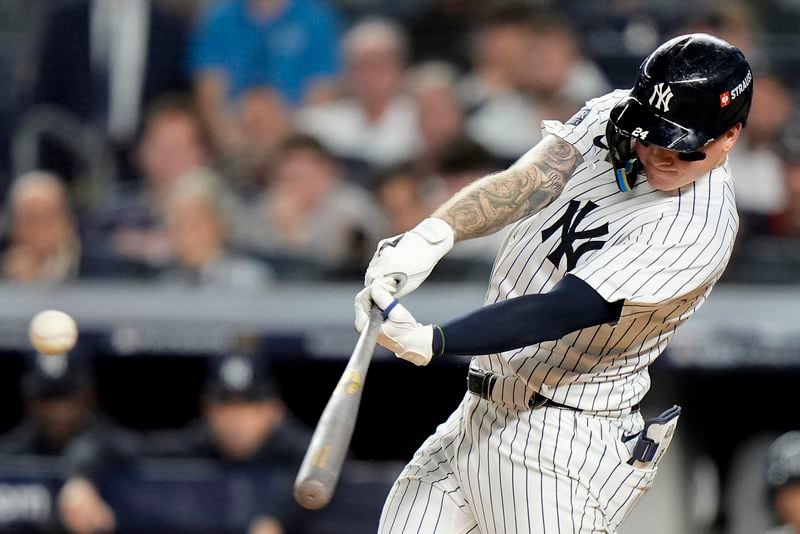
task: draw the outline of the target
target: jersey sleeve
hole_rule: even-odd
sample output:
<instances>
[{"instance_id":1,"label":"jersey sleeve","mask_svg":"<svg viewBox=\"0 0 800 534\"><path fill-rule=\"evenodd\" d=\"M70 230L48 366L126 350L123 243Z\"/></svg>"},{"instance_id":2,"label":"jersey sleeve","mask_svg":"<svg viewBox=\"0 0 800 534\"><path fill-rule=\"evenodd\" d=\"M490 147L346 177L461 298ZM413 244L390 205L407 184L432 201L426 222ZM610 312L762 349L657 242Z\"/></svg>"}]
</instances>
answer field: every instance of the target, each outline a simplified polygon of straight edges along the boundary
<instances>
[{"instance_id":1,"label":"jersey sleeve","mask_svg":"<svg viewBox=\"0 0 800 534\"><path fill-rule=\"evenodd\" d=\"M542 121L542 135L552 134L572 144L581 154L584 161L597 161L605 159L608 151L605 139L606 126L611 109L621 99L629 93L625 90L617 90L606 95L589 101L574 115L564 123L554 120L548 120Z\"/></svg>"},{"instance_id":2,"label":"jersey sleeve","mask_svg":"<svg viewBox=\"0 0 800 534\"><path fill-rule=\"evenodd\" d=\"M713 283L720 277L728 262L736 232L736 219L721 216L716 222L710 224L684 214L680 214L673 219L662 219L636 231L629 237L597 251L585 261L578 264L570 274L583 280L609 302L623 300L631 304L648 305L658 305L678 299Z\"/></svg>"}]
</instances>

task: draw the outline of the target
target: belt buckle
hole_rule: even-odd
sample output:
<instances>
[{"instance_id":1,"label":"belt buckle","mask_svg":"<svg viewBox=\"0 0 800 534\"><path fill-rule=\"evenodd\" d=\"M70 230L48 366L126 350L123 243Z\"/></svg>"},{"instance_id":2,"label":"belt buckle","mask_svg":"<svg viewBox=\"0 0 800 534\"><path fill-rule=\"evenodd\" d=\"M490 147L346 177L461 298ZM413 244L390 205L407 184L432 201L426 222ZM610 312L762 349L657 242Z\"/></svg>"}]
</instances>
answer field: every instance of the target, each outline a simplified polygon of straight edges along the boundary
<instances>
[{"instance_id":1,"label":"belt buckle","mask_svg":"<svg viewBox=\"0 0 800 534\"><path fill-rule=\"evenodd\" d=\"M534 392L533 396L529 400L528 404L531 409L539 408L543 406L547 403L549 399L538 392Z\"/></svg>"},{"instance_id":2,"label":"belt buckle","mask_svg":"<svg viewBox=\"0 0 800 534\"><path fill-rule=\"evenodd\" d=\"M482 369L471 368L468 373L468 388L474 393L484 399L490 399L492 390L497 379L497 376L490 372Z\"/></svg>"}]
</instances>

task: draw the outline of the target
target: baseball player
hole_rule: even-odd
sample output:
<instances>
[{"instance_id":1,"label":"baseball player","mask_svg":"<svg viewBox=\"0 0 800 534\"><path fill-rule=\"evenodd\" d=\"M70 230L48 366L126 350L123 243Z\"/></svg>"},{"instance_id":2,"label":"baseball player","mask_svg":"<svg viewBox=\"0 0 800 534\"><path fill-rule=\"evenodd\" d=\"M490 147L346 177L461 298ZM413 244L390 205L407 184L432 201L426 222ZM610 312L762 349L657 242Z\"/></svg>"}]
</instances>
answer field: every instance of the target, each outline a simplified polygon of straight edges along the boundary
<instances>
[{"instance_id":1,"label":"baseball player","mask_svg":"<svg viewBox=\"0 0 800 534\"><path fill-rule=\"evenodd\" d=\"M668 410L658 420L645 422L637 409L650 384L647 368L664 349L677 328L704 302L729 260L738 222L728 157L747 119L753 90L751 69L740 51L726 42L703 33L677 37L660 46L642 62L633 89L616 91L591 101L566 123L543 121L544 139L507 170L480 179L454 196L413 230L382 242L366 272L366 288L356 298L356 328L363 329L372 303L384 311L380 343L401 358L420 366L447 355L473 355L468 376L468 392L452 416L423 444L394 485L385 503L379 527L380 533L613 533L653 481L657 464L673 432L679 409ZM443 325L422 325L396 299L416 289L455 242L491 233L514 223L495 261L484 308Z\"/></svg>"}]
</instances>

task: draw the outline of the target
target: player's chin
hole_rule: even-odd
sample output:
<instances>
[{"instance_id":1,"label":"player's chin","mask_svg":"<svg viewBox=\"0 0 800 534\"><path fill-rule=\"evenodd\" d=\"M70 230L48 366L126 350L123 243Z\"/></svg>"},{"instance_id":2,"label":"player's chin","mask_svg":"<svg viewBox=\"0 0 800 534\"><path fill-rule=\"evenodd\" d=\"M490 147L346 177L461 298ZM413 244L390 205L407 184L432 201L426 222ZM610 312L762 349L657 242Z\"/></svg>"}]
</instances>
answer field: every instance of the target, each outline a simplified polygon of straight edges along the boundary
<instances>
[{"instance_id":1,"label":"player's chin","mask_svg":"<svg viewBox=\"0 0 800 534\"><path fill-rule=\"evenodd\" d=\"M673 181L661 175L648 175L647 179L650 185L655 189L667 192L675 189L676 187L673 183Z\"/></svg>"},{"instance_id":2,"label":"player's chin","mask_svg":"<svg viewBox=\"0 0 800 534\"><path fill-rule=\"evenodd\" d=\"M653 188L666 192L672 192L693 181L693 179L680 171L660 169L646 173L647 180Z\"/></svg>"}]
</instances>

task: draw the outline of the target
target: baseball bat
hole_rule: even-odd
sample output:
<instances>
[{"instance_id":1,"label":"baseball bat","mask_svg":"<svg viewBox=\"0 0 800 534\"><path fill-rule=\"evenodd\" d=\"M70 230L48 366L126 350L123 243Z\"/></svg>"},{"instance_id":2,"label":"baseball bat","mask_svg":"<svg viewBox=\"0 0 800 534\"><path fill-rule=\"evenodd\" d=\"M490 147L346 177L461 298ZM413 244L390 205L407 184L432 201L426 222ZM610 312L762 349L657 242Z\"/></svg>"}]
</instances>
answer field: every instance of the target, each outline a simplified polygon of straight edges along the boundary
<instances>
[{"instance_id":1,"label":"baseball bat","mask_svg":"<svg viewBox=\"0 0 800 534\"><path fill-rule=\"evenodd\" d=\"M305 508L313 510L320 509L327 505L332 497L352 435L360 404L362 388L380 330L382 319L381 311L374 305L370 312L368 324L362 332L344 371L321 416L315 430L294 484L294 496L298 503Z\"/></svg>"}]
</instances>

